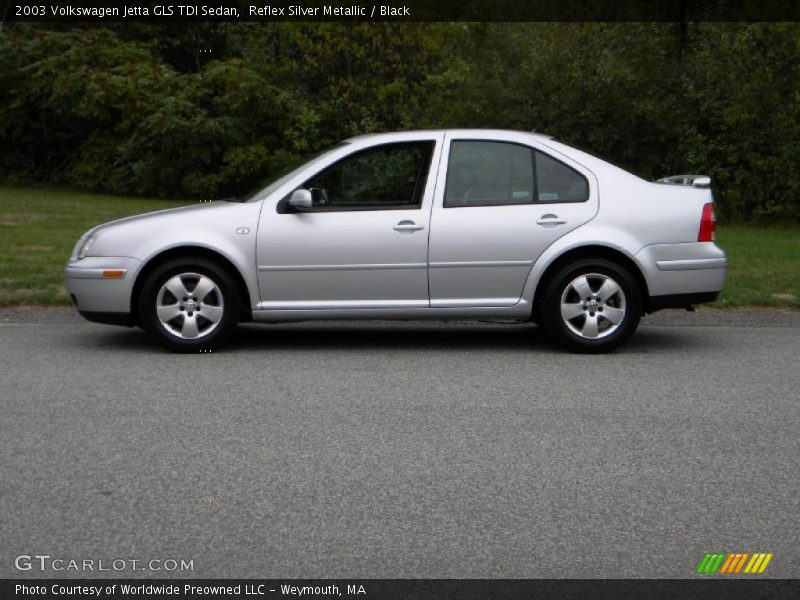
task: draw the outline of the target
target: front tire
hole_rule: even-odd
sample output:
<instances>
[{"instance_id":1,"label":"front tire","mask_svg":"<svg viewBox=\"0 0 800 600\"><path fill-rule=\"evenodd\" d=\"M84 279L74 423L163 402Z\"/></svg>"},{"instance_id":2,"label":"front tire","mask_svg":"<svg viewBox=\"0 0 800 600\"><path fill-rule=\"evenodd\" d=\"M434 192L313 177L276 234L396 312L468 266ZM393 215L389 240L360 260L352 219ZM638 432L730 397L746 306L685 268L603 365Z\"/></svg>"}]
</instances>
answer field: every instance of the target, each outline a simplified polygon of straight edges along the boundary
<instances>
[{"instance_id":1,"label":"front tire","mask_svg":"<svg viewBox=\"0 0 800 600\"><path fill-rule=\"evenodd\" d=\"M542 302L543 323L548 332L555 341L570 351L584 353L605 353L615 349L627 341L635 332L642 314L641 292L635 279L627 270L613 262L603 259L584 259L568 265L555 274L546 286Z\"/></svg>"},{"instance_id":2,"label":"front tire","mask_svg":"<svg viewBox=\"0 0 800 600\"><path fill-rule=\"evenodd\" d=\"M230 336L239 320L241 302L234 283L226 271L213 261L200 258L172 259L159 266L149 275L143 284L139 299L139 313L143 327L158 339L160 343L172 351L185 353L207 351L217 346Z\"/></svg>"}]
</instances>

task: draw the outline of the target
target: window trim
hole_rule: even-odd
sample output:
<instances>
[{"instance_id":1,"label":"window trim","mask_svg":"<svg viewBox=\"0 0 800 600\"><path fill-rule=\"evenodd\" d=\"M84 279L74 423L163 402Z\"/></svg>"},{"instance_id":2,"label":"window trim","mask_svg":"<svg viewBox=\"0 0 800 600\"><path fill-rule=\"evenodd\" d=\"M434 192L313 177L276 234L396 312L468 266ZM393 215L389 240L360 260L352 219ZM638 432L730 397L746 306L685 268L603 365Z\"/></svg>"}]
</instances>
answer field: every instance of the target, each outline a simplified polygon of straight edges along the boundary
<instances>
[{"instance_id":1,"label":"window trim","mask_svg":"<svg viewBox=\"0 0 800 600\"><path fill-rule=\"evenodd\" d=\"M422 146L424 154L419 166L413 194L414 204L358 205L346 205L315 207L301 211L291 210L287 204L294 190L288 194L277 203L276 210L278 214L300 214L334 212L396 211L401 210L421 210L437 142L433 139L418 140L398 141L379 144L360 149L344 156L307 178L296 189L301 189L314 178L322 175L345 161L363 154L380 149L409 146Z\"/></svg>"},{"instance_id":2,"label":"window trim","mask_svg":"<svg viewBox=\"0 0 800 600\"><path fill-rule=\"evenodd\" d=\"M450 140L447 158L447 168L442 196L442 208L446 209L457 208L500 207L539 206L544 205L575 204L587 202L591 199L591 187L588 177L570 165L548 153L536 147L519 142L499 139L487 139L459 138ZM450 173L450 157L453 145L460 142L500 143L519 146L530 151L533 171L534 195L535 201L521 203L493 203L450 205L446 203L447 186ZM583 178L586 184L587 193L585 198L581 200L547 201L538 200L538 189L539 183L536 168L536 153L540 153L559 163Z\"/></svg>"}]
</instances>

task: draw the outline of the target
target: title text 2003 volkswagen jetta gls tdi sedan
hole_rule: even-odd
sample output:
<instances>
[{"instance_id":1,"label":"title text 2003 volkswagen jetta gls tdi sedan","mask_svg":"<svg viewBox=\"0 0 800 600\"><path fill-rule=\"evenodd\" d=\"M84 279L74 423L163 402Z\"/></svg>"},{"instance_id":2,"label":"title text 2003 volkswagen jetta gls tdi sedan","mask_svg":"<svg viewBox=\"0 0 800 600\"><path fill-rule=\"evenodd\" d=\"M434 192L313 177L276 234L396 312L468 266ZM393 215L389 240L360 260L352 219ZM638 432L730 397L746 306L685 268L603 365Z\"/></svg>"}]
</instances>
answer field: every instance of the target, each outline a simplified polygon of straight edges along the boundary
<instances>
[{"instance_id":1,"label":"title text 2003 volkswagen jetta gls tdi sedan","mask_svg":"<svg viewBox=\"0 0 800 600\"><path fill-rule=\"evenodd\" d=\"M455 130L390 133L357 137L335 147L239 203L216 202L134 216L95 227L79 240L66 268L67 287L81 314L91 321L143 326L173 351L197 351L219 344L240 321L335 319L499 318L540 322L558 343L573 351L603 352L616 348L632 336L642 315L664 307L685 307L716 298L726 278L726 256L714 243L715 216L708 176L679 176L652 184L599 159L540 134L489 130Z\"/></svg>"}]
</instances>

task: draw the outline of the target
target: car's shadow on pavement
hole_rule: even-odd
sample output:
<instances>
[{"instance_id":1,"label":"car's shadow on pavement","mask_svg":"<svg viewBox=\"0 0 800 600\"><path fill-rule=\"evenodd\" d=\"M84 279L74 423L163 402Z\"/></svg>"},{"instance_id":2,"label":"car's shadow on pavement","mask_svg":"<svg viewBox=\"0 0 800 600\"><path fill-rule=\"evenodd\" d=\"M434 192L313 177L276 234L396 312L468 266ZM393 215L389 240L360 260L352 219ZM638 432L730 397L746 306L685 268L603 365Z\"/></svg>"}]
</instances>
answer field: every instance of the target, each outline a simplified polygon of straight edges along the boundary
<instances>
[{"instance_id":1,"label":"car's shadow on pavement","mask_svg":"<svg viewBox=\"0 0 800 600\"><path fill-rule=\"evenodd\" d=\"M543 329L527 323L505 323L467 322L463 323L423 322L326 322L322 323L302 323L275 325L248 325L240 327L228 346L232 349L265 348L278 349L327 350L337 348L372 350L407 350L416 351L454 349L462 351L496 349L529 351L533 349L550 350L554 348Z\"/></svg>"},{"instance_id":2,"label":"car's shadow on pavement","mask_svg":"<svg viewBox=\"0 0 800 600\"><path fill-rule=\"evenodd\" d=\"M499 350L506 352L563 353L551 340L544 329L530 323L473 322L315 322L272 324L243 324L218 352L297 351L327 351L333 349L373 351L398 350L419 352L449 350L476 352ZM613 354L666 353L709 348L702 337L687 327L641 327L629 342ZM139 329L110 329L94 330L91 339L83 338L83 342L93 347L102 349L149 353L163 351L154 338Z\"/></svg>"}]
</instances>

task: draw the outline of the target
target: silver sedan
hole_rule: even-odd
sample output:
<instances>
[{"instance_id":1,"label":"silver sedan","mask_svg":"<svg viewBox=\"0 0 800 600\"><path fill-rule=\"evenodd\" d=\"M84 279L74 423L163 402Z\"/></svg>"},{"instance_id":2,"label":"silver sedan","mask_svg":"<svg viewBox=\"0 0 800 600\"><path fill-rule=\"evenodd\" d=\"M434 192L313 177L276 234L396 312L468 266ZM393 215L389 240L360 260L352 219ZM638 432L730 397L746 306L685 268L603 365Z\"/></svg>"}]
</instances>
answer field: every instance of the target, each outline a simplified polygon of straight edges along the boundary
<instances>
[{"instance_id":1,"label":"silver sedan","mask_svg":"<svg viewBox=\"0 0 800 600\"><path fill-rule=\"evenodd\" d=\"M537 133L491 130L448 130L390 133L355 137L320 155L241 202L212 202L121 219L92 228L78 241L66 267L67 287L80 313L95 322L142 326L171 350L198 352L220 344L240 322L322 319L421 319L486 318L533 321L544 326L555 341L574 352L606 352L630 339L642 315L666 307L685 307L714 300L724 285L727 260L714 241L715 217L709 177L683 174L650 183L593 156Z\"/></svg>"}]
</instances>

